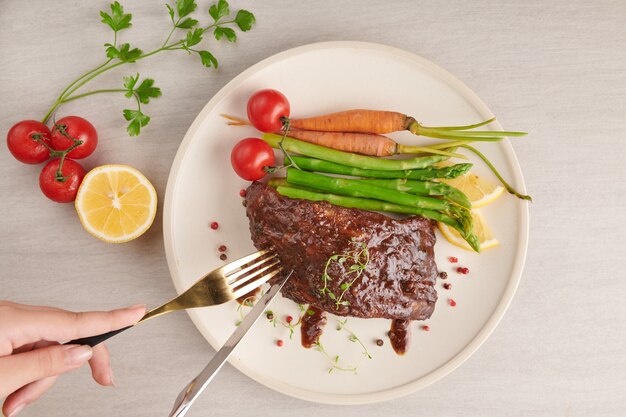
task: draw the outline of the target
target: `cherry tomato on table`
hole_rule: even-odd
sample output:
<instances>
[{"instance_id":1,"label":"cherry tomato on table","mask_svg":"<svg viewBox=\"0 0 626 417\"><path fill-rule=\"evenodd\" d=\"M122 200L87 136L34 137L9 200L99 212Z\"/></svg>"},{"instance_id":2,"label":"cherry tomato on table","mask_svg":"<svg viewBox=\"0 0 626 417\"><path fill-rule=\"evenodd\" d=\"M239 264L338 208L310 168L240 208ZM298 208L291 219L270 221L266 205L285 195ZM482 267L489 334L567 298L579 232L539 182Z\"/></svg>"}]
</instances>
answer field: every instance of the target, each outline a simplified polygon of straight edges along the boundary
<instances>
[{"instance_id":1,"label":"cherry tomato on table","mask_svg":"<svg viewBox=\"0 0 626 417\"><path fill-rule=\"evenodd\" d=\"M290 113L290 105L287 99L283 94L276 90L270 89L264 89L253 94L248 100L247 109L248 118L254 127L263 132L276 132L281 130L283 126L283 119L289 117Z\"/></svg>"},{"instance_id":2,"label":"cherry tomato on table","mask_svg":"<svg viewBox=\"0 0 626 417\"><path fill-rule=\"evenodd\" d=\"M270 145L258 138L248 138L242 140L235 145L231 152L231 164L236 173L242 178L249 181L254 181L263 178L266 174L265 167L273 166L275 161L274 152Z\"/></svg>"},{"instance_id":3,"label":"cherry tomato on table","mask_svg":"<svg viewBox=\"0 0 626 417\"><path fill-rule=\"evenodd\" d=\"M40 174L39 181L40 187L45 196L56 202L63 203L71 202L75 200L78 189L85 175L85 171L80 164L70 159L65 159L62 168L61 172L64 178L63 180L57 179L56 175L60 163L60 159L52 159L43 169Z\"/></svg>"},{"instance_id":4,"label":"cherry tomato on table","mask_svg":"<svg viewBox=\"0 0 626 417\"><path fill-rule=\"evenodd\" d=\"M56 125L52 131L52 136L51 140L52 146L55 150L62 151L67 149L74 145L72 138L84 142L66 155L70 158L79 159L84 158L92 154L96 148L98 141L97 133L93 125L85 119L77 116L68 116L56 121ZM67 135L63 134L64 131Z\"/></svg>"},{"instance_id":5,"label":"cherry tomato on table","mask_svg":"<svg viewBox=\"0 0 626 417\"><path fill-rule=\"evenodd\" d=\"M29 164L36 164L41 163L49 159L49 150L42 142L50 146L51 138L51 133L48 127L43 123L33 120L25 120L17 123L10 129L7 135L7 147L14 157L21 162Z\"/></svg>"}]
</instances>

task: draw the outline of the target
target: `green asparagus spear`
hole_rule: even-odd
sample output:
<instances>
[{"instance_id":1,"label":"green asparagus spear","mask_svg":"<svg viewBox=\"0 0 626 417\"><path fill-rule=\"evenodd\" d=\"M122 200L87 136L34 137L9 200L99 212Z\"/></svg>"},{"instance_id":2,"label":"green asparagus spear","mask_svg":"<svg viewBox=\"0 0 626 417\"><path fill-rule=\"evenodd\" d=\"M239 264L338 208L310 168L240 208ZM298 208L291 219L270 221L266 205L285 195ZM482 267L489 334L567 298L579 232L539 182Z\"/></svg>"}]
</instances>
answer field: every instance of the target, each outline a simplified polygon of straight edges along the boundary
<instances>
[{"instance_id":1,"label":"green asparagus spear","mask_svg":"<svg viewBox=\"0 0 626 417\"><path fill-rule=\"evenodd\" d=\"M439 211L455 219L458 223L457 229L473 248L479 253L480 249L476 236L472 233L473 227L472 218L469 210L439 199L426 196L419 196L371 184L364 183L357 180L331 177L290 168L287 171L287 182L293 184L310 188L352 197L358 197L371 198L401 205L423 209Z\"/></svg>"},{"instance_id":2,"label":"green asparagus spear","mask_svg":"<svg viewBox=\"0 0 626 417\"><path fill-rule=\"evenodd\" d=\"M440 196L465 208L471 209L471 203L465 194L459 190L445 183L429 181L423 181L404 179L362 179L361 182L367 183L419 195Z\"/></svg>"},{"instance_id":3,"label":"green asparagus spear","mask_svg":"<svg viewBox=\"0 0 626 417\"><path fill-rule=\"evenodd\" d=\"M397 170L387 171L368 169L363 169L356 167L352 167L322 160L312 158L296 156L289 156L285 162L287 164L292 160L300 168L304 170L362 177L385 178L403 178L419 180L426 180L438 178L452 179L464 174L470 170L473 165L469 163L464 163L443 167L435 167L433 166L422 169L408 170Z\"/></svg>"},{"instance_id":4,"label":"green asparagus spear","mask_svg":"<svg viewBox=\"0 0 626 417\"><path fill-rule=\"evenodd\" d=\"M437 221L443 222L455 228L459 227L458 222L451 217L441 212L413 207L399 205L378 200L344 196L328 193L323 193L304 189L290 185L281 185L276 182L270 182L270 185L276 186L277 192L282 195L291 198L303 199L313 201L325 201L338 206L374 211L380 211L403 214L418 215Z\"/></svg>"}]
</instances>

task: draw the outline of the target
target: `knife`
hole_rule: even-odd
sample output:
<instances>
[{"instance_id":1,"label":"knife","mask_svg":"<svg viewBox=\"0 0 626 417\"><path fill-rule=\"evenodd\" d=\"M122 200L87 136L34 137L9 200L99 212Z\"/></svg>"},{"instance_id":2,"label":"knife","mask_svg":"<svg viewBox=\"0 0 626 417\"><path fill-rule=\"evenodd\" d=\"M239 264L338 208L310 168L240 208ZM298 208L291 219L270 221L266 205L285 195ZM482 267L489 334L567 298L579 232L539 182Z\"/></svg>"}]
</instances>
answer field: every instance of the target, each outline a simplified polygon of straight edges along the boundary
<instances>
[{"instance_id":1,"label":"knife","mask_svg":"<svg viewBox=\"0 0 626 417\"><path fill-rule=\"evenodd\" d=\"M239 343L265 310L278 293L293 272L292 270L285 278L270 286L270 290L258 301L250 312L242 321L222 347L215 355L201 373L197 376L181 391L176 400L169 417L181 417L185 415L195 400L200 395L224 364Z\"/></svg>"}]
</instances>

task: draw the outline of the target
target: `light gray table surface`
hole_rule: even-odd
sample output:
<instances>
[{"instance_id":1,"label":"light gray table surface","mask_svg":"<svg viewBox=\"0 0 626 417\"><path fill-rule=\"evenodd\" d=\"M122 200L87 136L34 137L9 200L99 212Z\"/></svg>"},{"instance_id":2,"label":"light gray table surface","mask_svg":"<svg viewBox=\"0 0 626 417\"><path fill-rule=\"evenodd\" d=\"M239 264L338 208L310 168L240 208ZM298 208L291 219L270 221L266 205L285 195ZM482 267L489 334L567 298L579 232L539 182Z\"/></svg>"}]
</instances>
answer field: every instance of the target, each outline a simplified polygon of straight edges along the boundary
<instances>
[{"instance_id":1,"label":"light gray table surface","mask_svg":"<svg viewBox=\"0 0 626 417\"><path fill-rule=\"evenodd\" d=\"M97 126L101 140L97 152L85 162L88 167L110 162L131 164L151 178L161 199L155 224L144 237L124 245L106 245L85 234L71 206L52 203L41 195L37 182L40 167L21 165L0 145L0 298L24 303L53 305L75 310L106 309L141 302L154 305L175 295L165 259L162 228L162 201L171 164L186 129L211 96L237 74L262 59L289 48L318 41L358 40L382 43L408 50L435 62L461 79L485 101L505 126L524 127L531 135L513 143L532 197L529 254L520 286L506 316L488 341L466 363L444 379L419 392L391 402L364 406L338 407L299 401L268 389L227 365L190 412L190 416L442 416L626 416L626 261L624 204L626 200L626 1L334 1L232 2L232 8L245 7L256 13L258 24L235 45L209 43L221 63L219 71L209 71L181 52L136 64L138 70L156 78L165 95L146 108L154 120L138 140L127 137L120 111L126 104L124 97L95 97L65 106L66 114L81 114ZM62 87L81 72L100 63L110 34L97 15L107 2L1 0L0 5L0 132L23 118L40 118ZM87 368L61 378L50 392L23 412L23 416L166 416L178 391L215 354L185 314L175 314L141 327L109 343L117 387L101 388L91 381ZM134 26L122 36L145 49L159 45L170 24L161 1L122 1L134 15ZM103 76L97 86L117 83L126 69ZM201 0L199 10L206 14L207 4Z\"/></svg>"}]
</instances>

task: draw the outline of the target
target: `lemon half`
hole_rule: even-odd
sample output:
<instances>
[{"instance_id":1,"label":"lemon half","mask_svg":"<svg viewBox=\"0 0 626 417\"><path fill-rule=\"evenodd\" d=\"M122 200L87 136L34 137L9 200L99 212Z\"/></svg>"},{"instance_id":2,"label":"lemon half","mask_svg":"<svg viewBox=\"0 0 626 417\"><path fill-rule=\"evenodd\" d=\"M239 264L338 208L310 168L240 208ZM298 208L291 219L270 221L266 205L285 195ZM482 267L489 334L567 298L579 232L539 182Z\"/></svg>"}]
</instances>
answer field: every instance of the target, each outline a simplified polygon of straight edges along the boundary
<instances>
[{"instance_id":1,"label":"lemon half","mask_svg":"<svg viewBox=\"0 0 626 417\"><path fill-rule=\"evenodd\" d=\"M502 195L504 188L472 173L467 173L465 174L453 179L441 179L440 181L458 189L466 195L472 204L472 208L477 208L485 206L494 201Z\"/></svg>"},{"instance_id":2,"label":"lemon half","mask_svg":"<svg viewBox=\"0 0 626 417\"><path fill-rule=\"evenodd\" d=\"M477 211L472 210L473 228L473 232L477 237L480 244L481 251L497 246L499 243L482 217ZM469 244L463 239L457 230L444 223L438 222L439 229L446 239L453 244L467 250L473 251Z\"/></svg>"},{"instance_id":3,"label":"lemon half","mask_svg":"<svg viewBox=\"0 0 626 417\"><path fill-rule=\"evenodd\" d=\"M153 186L147 178L136 169L125 165L104 165L95 168L86 174L77 194L75 205L80 221L86 231L105 242L114 243L122 243L135 239L147 231L152 224L157 210L157 195Z\"/></svg>"}]
</instances>

